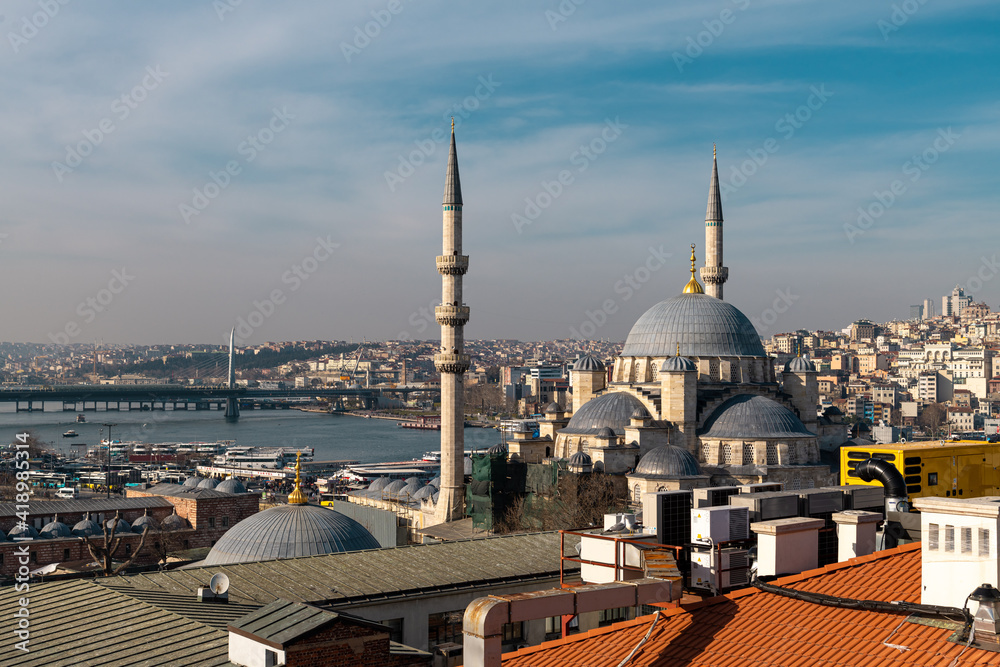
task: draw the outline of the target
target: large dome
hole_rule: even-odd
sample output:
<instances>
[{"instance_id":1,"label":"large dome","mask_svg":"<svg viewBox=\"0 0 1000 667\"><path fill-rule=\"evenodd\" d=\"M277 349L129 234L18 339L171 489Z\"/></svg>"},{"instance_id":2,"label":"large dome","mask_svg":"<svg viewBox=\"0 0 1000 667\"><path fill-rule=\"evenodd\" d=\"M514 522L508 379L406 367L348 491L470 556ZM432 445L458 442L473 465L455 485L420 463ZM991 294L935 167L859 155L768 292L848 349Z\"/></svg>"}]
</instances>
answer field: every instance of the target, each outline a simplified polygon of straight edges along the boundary
<instances>
[{"instance_id":1,"label":"large dome","mask_svg":"<svg viewBox=\"0 0 1000 667\"><path fill-rule=\"evenodd\" d=\"M686 450L675 446L665 445L653 449L643 456L636 467L633 474L638 477L649 478L654 478L676 476L692 476L700 474L698 463L692 454Z\"/></svg>"},{"instance_id":2,"label":"large dome","mask_svg":"<svg viewBox=\"0 0 1000 667\"><path fill-rule=\"evenodd\" d=\"M677 355L680 344L680 354L686 357L723 357L738 356L761 357L766 356L758 334L748 318L731 304L704 294L691 293L678 295L656 304L640 317L630 331L620 357L665 357Z\"/></svg>"},{"instance_id":3,"label":"large dome","mask_svg":"<svg viewBox=\"0 0 1000 667\"><path fill-rule=\"evenodd\" d=\"M612 392L604 394L585 403L573 416L565 428L561 430L560 434L596 435L605 427L609 428L617 435L624 435L624 429L630 422L637 410L641 410L644 415L648 416L648 412L640 400L629 394L621 392Z\"/></svg>"},{"instance_id":4,"label":"large dome","mask_svg":"<svg viewBox=\"0 0 1000 667\"><path fill-rule=\"evenodd\" d=\"M745 439L793 437L815 437L792 411L771 399L761 396L741 394L732 397L718 407L708 420L699 435L705 438L732 438Z\"/></svg>"},{"instance_id":5,"label":"large dome","mask_svg":"<svg viewBox=\"0 0 1000 667\"><path fill-rule=\"evenodd\" d=\"M365 549L381 548L379 543L361 524L336 511L314 505L294 504L274 507L250 516L229 529L212 548L203 565L214 565L302 557Z\"/></svg>"}]
</instances>

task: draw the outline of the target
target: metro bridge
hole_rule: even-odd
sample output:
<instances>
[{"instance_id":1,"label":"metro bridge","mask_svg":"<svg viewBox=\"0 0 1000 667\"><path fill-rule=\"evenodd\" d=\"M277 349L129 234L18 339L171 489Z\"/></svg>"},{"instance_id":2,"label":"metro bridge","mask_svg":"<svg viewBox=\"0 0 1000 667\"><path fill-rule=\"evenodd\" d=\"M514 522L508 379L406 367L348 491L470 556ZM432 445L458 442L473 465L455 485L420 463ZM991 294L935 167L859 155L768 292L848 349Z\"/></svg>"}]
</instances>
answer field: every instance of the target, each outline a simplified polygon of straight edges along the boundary
<instances>
[{"instance_id":1,"label":"metro bridge","mask_svg":"<svg viewBox=\"0 0 1000 667\"><path fill-rule=\"evenodd\" d=\"M103 404L105 410L166 410L169 404L173 410L227 410L227 416L238 417L238 409L231 415L234 404L240 407L278 407L280 399L297 398L328 398L342 400L347 397L358 398L368 410L374 407L379 397L386 395L397 395L406 397L415 392L438 393L440 389L410 386L357 388L280 388L274 389L235 387L224 385L184 385L162 384L126 385L79 385L46 385L7 387L0 388L0 402L14 402L16 411L42 411L46 402L62 402L63 411L97 411L99 404Z\"/></svg>"}]
</instances>

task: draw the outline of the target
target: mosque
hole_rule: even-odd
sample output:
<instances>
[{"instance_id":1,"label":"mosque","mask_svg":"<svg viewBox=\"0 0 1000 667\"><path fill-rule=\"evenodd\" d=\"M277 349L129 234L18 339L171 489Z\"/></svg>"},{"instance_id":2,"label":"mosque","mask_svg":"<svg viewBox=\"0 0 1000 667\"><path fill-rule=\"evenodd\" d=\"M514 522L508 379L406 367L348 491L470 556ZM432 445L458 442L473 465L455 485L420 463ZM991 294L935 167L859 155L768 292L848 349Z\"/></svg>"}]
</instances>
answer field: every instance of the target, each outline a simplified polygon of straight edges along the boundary
<instances>
[{"instance_id":1,"label":"mosque","mask_svg":"<svg viewBox=\"0 0 1000 667\"><path fill-rule=\"evenodd\" d=\"M529 462L552 458L569 460L570 468L627 475L632 500L638 502L642 493L720 485L782 481L788 490L835 484L835 475L820 460L819 439L844 427L818 415L818 374L811 362L801 357L792 358L778 374L749 318L722 298L729 271L723 264L723 220L717 161L714 157L706 218L706 256L700 274L705 287L697 280L695 246L691 246L691 276L681 293L655 304L634 323L621 352L610 368L592 355L582 355L571 367L572 406L548 405L537 438L519 438L509 443L511 453Z\"/></svg>"}]
</instances>

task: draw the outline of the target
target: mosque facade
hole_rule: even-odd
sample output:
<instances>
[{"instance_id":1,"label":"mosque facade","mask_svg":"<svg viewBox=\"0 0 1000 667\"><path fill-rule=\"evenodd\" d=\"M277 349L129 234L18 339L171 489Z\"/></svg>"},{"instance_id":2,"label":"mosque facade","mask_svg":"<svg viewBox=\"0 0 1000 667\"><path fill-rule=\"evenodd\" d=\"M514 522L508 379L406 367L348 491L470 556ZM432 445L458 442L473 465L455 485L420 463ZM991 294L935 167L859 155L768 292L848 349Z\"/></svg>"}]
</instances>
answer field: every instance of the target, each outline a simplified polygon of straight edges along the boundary
<instances>
[{"instance_id":1,"label":"mosque facade","mask_svg":"<svg viewBox=\"0 0 1000 667\"><path fill-rule=\"evenodd\" d=\"M580 356L569 371L573 406L549 405L537 439L510 442L511 452L530 462L549 457L568 460L583 453L594 470L627 475L634 502L643 492L779 480L788 490L835 484L835 475L820 460L819 440L831 429L844 429L818 416L818 373L807 359L794 357L777 373L750 319L723 298L723 286L729 277L729 269L723 265L723 217L716 158L713 163L706 219L706 261L700 272L708 290L697 281L695 248L692 244L690 278L681 293L655 304L634 323L621 352L610 367L591 355ZM587 464L578 456L577 467Z\"/></svg>"}]
</instances>

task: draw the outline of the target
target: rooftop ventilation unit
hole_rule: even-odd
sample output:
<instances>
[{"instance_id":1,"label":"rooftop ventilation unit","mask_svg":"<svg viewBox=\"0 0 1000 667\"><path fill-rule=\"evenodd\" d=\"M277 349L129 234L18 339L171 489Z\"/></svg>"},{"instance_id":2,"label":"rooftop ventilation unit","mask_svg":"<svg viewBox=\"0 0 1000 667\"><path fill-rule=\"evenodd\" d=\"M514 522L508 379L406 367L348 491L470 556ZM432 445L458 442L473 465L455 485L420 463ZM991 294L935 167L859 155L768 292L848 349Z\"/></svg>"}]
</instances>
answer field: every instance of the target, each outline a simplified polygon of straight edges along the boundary
<instances>
[{"instance_id":1,"label":"rooftop ventilation unit","mask_svg":"<svg viewBox=\"0 0 1000 667\"><path fill-rule=\"evenodd\" d=\"M691 569L690 584L692 588L706 589L714 592L721 590L749 584L749 555L746 549L729 548L720 550L710 549L696 549L691 551ZM719 562L715 562L717 555Z\"/></svg>"},{"instance_id":2,"label":"rooftop ventilation unit","mask_svg":"<svg viewBox=\"0 0 1000 667\"><path fill-rule=\"evenodd\" d=\"M841 491L844 496L844 509L863 510L878 512L884 512L884 487L880 486L850 485L845 486L825 487L821 490L830 490L835 489Z\"/></svg>"},{"instance_id":3,"label":"rooftop ventilation unit","mask_svg":"<svg viewBox=\"0 0 1000 667\"><path fill-rule=\"evenodd\" d=\"M765 492L751 493L734 496L730 499L730 506L748 507L750 521L754 522L798 516L799 498L795 492L773 492Z\"/></svg>"},{"instance_id":4,"label":"rooftop ventilation unit","mask_svg":"<svg viewBox=\"0 0 1000 667\"><path fill-rule=\"evenodd\" d=\"M795 492L799 498L799 516L812 517L831 514L846 509L844 505L844 494L840 490L832 489L814 488Z\"/></svg>"},{"instance_id":5,"label":"rooftop ventilation unit","mask_svg":"<svg viewBox=\"0 0 1000 667\"><path fill-rule=\"evenodd\" d=\"M697 488L693 490L694 504L695 508L724 506L729 504L729 497L740 494L740 487L736 486L719 486L713 487Z\"/></svg>"},{"instance_id":6,"label":"rooftop ventilation unit","mask_svg":"<svg viewBox=\"0 0 1000 667\"><path fill-rule=\"evenodd\" d=\"M745 507L724 506L718 507L691 509L691 542L698 544L711 545L736 540L742 540L750 538L749 521L749 510Z\"/></svg>"},{"instance_id":7,"label":"rooftop ventilation unit","mask_svg":"<svg viewBox=\"0 0 1000 667\"><path fill-rule=\"evenodd\" d=\"M744 484L739 487L741 494L756 493L778 491L783 491L783 484L778 482L764 482L760 483Z\"/></svg>"}]
</instances>

